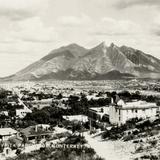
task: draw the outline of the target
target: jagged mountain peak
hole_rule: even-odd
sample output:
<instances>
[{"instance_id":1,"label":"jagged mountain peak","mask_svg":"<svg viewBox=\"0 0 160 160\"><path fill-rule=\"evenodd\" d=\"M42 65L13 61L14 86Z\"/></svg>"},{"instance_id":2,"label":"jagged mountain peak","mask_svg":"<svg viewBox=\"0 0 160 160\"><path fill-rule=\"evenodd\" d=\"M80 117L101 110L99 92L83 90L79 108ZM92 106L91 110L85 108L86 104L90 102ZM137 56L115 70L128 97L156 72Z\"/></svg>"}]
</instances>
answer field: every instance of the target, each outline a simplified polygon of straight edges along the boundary
<instances>
[{"instance_id":1,"label":"jagged mountain peak","mask_svg":"<svg viewBox=\"0 0 160 160\"><path fill-rule=\"evenodd\" d=\"M110 47L114 48L112 47L117 47L117 44L116 46L113 42L110 44Z\"/></svg>"},{"instance_id":2,"label":"jagged mountain peak","mask_svg":"<svg viewBox=\"0 0 160 160\"><path fill-rule=\"evenodd\" d=\"M57 49L52 50L48 55L42 58L42 60L47 61L58 56L62 56L69 53L73 55L72 56L76 57L80 57L84 55L88 50L85 48L75 43L70 44L65 46L63 46Z\"/></svg>"},{"instance_id":3,"label":"jagged mountain peak","mask_svg":"<svg viewBox=\"0 0 160 160\"><path fill-rule=\"evenodd\" d=\"M50 78L57 79L99 79L103 79L111 77L121 78L124 76L131 76L130 72L134 76L141 77L145 77L151 75L156 77L158 75L160 78L160 60L139 50L124 45L120 47L113 43L107 45L105 41L91 49L87 49L75 43L70 44L51 51L50 53L38 61L32 64L19 72L18 72L13 76L9 78L15 80L38 80ZM114 76L110 75L114 74Z\"/></svg>"},{"instance_id":4,"label":"jagged mountain peak","mask_svg":"<svg viewBox=\"0 0 160 160\"><path fill-rule=\"evenodd\" d=\"M66 46L62 46L65 47L74 47L72 48L76 47L81 48L85 48L81 46L76 43L72 43Z\"/></svg>"},{"instance_id":5,"label":"jagged mountain peak","mask_svg":"<svg viewBox=\"0 0 160 160\"><path fill-rule=\"evenodd\" d=\"M112 42L111 42L109 46L106 41L104 41L102 42L98 45L96 46L99 47L107 47L105 48L111 47L115 47L116 46L117 48L117 45ZM95 48L95 47L94 46L94 48Z\"/></svg>"},{"instance_id":6,"label":"jagged mountain peak","mask_svg":"<svg viewBox=\"0 0 160 160\"><path fill-rule=\"evenodd\" d=\"M55 50L52 50L51 53L54 53L56 51L57 53L57 50L76 50L80 49L87 50L87 49L81 46L76 43L73 43L66 45L59 48Z\"/></svg>"},{"instance_id":7,"label":"jagged mountain peak","mask_svg":"<svg viewBox=\"0 0 160 160\"><path fill-rule=\"evenodd\" d=\"M97 47L92 48L93 50L97 50L97 49L102 50L106 49L104 50L111 49L119 49L119 48L116 44L112 42L112 44L111 42L109 46L104 40L103 42L96 46Z\"/></svg>"},{"instance_id":8,"label":"jagged mountain peak","mask_svg":"<svg viewBox=\"0 0 160 160\"><path fill-rule=\"evenodd\" d=\"M97 46L102 47L108 47L106 41L104 41L102 42Z\"/></svg>"}]
</instances>

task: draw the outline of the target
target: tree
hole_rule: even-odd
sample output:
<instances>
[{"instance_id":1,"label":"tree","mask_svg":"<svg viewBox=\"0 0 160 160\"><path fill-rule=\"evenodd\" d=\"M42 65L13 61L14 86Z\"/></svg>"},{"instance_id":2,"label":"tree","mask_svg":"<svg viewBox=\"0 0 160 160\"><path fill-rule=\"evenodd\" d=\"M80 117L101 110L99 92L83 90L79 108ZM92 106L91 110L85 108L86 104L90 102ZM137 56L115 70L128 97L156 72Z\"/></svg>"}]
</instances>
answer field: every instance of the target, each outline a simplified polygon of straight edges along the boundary
<instances>
[{"instance_id":1,"label":"tree","mask_svg":"<svg viewBox=\"0 0 160 160\"><path fill-rule=\"evenodd\" d=\"M16 111L14 110L9 110L8 114L10 118L11 117L15 117L16 115Z\"/></svg>"},{"instance_id":2,"label":"tree","mask_svg":"<svg viewBox=\"0 0 160 160\"><path fill-rule=\"evenodd\" d=\"M82 94L81 96L80 103L82 111L83 114L87 114L88 112L88 99L87 99L85 94Z\"/></svg>"},{"instance_id":3,"label":"tree","mask_svg":"<svg viewBox=\"0 0 160 160\"><path fill-rule=\"evenodd\" d=\"M23 145L25 149L25 146L27 142L27 138L23 133L22 135L22 140L21 147Z\"/></svg>"},{"instance_id":4,"label":"tree","mask_svg":"<svg viewBox=\"0 0 160 160\"><path fill-rule=\"evenodd\" d=\"M0 145L0 153L2 153L4 149L4 144L1 140Z\"/></svg>"},{"instance_id":5,"label":"tree","mask_svg":"<svg viewBox=\"0 0 160 160\"><path fill-rule=\"evenodd\" d=\"M0 91L0 99L4 99L7 98L7 91L1 88Z\"/></svg>"},{"instance_id":6,"label":"tree","mask_svg":"<svg viewBox=\"0 0 160 160\"><path fill-rule=\"evenodd\" d=\"M76 113L80 114L82 110L80 106L79 97L77 96L72 96L72 94L69 98L67 104L68 102L69 107L71 107L71 114L78 114Z\"/></svg>"},{"instance_id":7,"label":"tree","mask_svg":"<svg viewBox=\"0 0 160 160\"><path fill-rule=\"evenodd\" d=\"M49 121L50 114L48 112L41 110L43 111L39 110L41 111L38 111L34 113L33 114L33 121L34 119L37 123L41 124L44 123L48 123Z\"/></svg>"},{"instance_id":8,"label":"tree","mask_svg":"<svg viewBox=\"0 0 160 160\"><path fill-rule=\"evenodd\" d=\"M57 99L62 99L63 97L61 93L60 92L58 96L57 94Z\"/></svg>"}]
</instances>

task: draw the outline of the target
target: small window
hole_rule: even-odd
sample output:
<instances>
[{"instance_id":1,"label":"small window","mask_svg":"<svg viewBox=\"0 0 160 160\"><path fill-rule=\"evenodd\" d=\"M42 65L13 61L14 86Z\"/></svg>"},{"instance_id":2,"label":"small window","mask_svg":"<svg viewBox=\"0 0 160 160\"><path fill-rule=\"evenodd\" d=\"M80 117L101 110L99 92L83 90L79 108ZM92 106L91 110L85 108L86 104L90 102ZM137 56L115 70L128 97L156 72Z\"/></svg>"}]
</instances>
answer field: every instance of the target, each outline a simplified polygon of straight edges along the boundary
<instances>
[{"instance_id":1,"label":"small window","mask_svg":"<svg viewBox=\"0 0 160 160\"><path fill-rule=\"evenodd\" d=\"M137 109L135 111L137 114Z\"/></svg>"}]
</instances>

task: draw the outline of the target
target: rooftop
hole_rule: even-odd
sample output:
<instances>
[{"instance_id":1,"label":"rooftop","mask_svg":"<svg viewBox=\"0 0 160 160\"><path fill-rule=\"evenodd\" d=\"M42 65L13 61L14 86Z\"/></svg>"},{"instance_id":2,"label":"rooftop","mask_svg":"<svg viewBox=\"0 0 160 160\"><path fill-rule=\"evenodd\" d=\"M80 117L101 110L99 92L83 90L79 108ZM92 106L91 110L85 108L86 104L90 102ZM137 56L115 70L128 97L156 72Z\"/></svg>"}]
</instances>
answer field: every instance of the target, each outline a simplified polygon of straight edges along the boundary
<instances>
[{"instance_id":1,"label":"rooftop","mask_svg":"<svg viewBox=\"0 0 160 160\"><path fill-rule=\"evenodd\" d=\"M17 131L11 128L0 128L0 135L4 136L5 135L9 135L18 133L17 132Z\"/></svg>"},{"instance_id":2,"label":"rooftop","mask_svg":"<svg viewBox=\"0 0 160 160\"><path fill-rule=\"evenodd\" d=\"M96 107L90 108L90 110L95 111L97 114L102 115L107 114L108 116L109 112L109 107L108 106L105 106L101 107ZM103 113L102 111L103 109Z\"/></svg>"},{"instance_id":3,"label":"rooftop","mask_svg":"<svg viewBox=\"0 0 160 160\"><path fill-rule=\"evenodd\" d=\"M84 122L88 121L88 117L84 115L74 115L72 116L63 116L64 119L71 121L83 121Z\"/></svg>"},{"instance_id":4,"label":"rooftop","mask_svg":"<svg viewBox=\"0 0 160 160\"><path fill-rule=\"evenodd\" d=\"M126 102L126 104L123 100L119 100L117 104L119 104L117 105L122 107L122 109L141 109L154 108L158 108L157 104L155 103L148 102L144 101L140 101L142 100L138 101Z\"/></svg>"},{"instance_id":5,"label":"rooftop","mask_svg":"<svg viewBox=\"0 0 160 160\"><path fill-rule=\"evenodd\" d=\"M21 134L22 133L27 137L39 135L47 134L53 132L49 130L48 131L49 125L42 124L38 124L40 125L30 126L26 128L21 130Z\"/></svg>"}]
</instances>

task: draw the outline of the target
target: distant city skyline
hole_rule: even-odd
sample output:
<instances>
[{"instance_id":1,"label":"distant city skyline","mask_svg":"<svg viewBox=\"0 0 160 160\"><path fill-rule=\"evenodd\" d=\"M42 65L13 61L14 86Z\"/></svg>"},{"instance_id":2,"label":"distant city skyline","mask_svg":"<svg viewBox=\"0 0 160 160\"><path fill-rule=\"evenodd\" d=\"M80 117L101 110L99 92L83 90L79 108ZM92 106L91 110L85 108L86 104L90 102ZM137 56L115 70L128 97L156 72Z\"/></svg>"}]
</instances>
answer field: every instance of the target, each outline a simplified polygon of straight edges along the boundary
<instances>
[{"instance_id":1,"label":"distant city skyline","mask_svg":"<svg viewBox=\"0 0 160 160\"><path fill-rule=\"evenodd\" d=\"M46 55L52 50L71 43L76 43L85 47L90 48L94 47L103 41L105 41L109 46L112 42L119 46L126 45L141 50L146 53L154 56L160 58L160 0L86 0L12 0L0 0L0 36L1 34L0 43L0 77L7 76L13 74Z\"/></svg>"}]
</instances>

